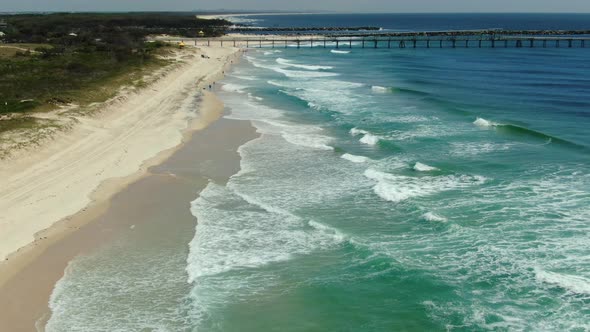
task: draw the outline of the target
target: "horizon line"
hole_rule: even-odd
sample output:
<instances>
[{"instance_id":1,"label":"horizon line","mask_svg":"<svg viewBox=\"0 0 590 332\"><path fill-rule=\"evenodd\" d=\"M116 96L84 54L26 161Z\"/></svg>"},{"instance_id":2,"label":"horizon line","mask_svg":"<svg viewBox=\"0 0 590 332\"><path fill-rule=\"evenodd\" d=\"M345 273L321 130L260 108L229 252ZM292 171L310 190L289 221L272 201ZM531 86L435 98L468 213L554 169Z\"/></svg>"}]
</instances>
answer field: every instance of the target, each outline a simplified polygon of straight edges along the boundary
<instances>
[{"instance_id":1,"label":"horizon line","mask_svg":"<svg viewBox=\"0 0 590 332\"><path fill-rule=\"evenodd\" d=\"M69 13L189 13L194 14L196 13L225 15L256 14L332 14L336 15L341 14L560 14L583 15L590 14L590 11L584 12L554 12L532 11L450 11L428 12L395 12L389 11L379 12L371 11L363 12L331 11L324 10L302 11L260 10L201 10L194 9L190 10L33 10L18 10L0 11L0 14L46 14Z\"/></svg>"}]
</instances>

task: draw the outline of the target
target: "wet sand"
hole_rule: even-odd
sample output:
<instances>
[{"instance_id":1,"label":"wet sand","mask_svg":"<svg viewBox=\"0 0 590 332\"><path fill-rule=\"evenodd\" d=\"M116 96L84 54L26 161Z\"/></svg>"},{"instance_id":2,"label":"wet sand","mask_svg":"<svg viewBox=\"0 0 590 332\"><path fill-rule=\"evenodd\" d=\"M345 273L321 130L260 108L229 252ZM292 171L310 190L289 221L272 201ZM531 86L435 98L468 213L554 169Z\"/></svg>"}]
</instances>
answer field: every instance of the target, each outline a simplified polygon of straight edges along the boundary
<instances>
[{"instance_id":1,"label":"wet sand","mask_svg":"<svg viewBox=\"0 0 590 332\"><path fill-rule=\"evenodd\" d=\"M196 199L200 191L211 181L222 184L239 170L239 155L236 149L244 143L256 137L255 129L246 121L221 119L202 131L196 131L185 144L161 164L149 168L147 174L131 184L107 201L95 205L61 223L55 230L56 234L48 240L41 239L36 242L37 246L19 257L20 269L0 287L0 330L13 332L42 330L50 315L48 302L55 284L63 275L68 263L77 256L91 253L113 242L129 236L139 236L144 241L165 241L172 238L178 240L178 233L184 233L188 243L194 234L196 219L190 212L190 202ZM185 249L188 255L188 244Z\"/></svg>"}]
</instances>

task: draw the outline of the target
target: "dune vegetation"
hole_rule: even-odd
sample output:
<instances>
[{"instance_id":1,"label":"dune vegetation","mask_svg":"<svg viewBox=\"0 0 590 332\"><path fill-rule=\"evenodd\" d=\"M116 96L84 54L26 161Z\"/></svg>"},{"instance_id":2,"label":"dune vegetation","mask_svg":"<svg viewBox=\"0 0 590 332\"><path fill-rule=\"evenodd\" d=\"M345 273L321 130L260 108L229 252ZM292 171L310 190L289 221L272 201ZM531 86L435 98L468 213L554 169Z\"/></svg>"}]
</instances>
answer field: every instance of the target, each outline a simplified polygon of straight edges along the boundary
<instances>
[{"instance_id":1,"label":"dune vegetation","mask_svg":"<svg viewBox=\"0 0 590 332\"><path fill-rule=\"evenodd\" d=\"M167 63L160 55L165 54L168 45L161 42L147 42L146 37L150 35L165 34L195 37L202 30L208 37L223 34L229 22L222 20L203 20L190 13L127 13L105 14L78 13L74 14L57 13L59 14L11 15L0 16L0 22L5 23L0 29L4 33L0 45L0 132L25 127L34 127L39 120L32 117L33 113L46 112L70 105L81 105L103 101L113 96L120 86L132 84L142 85L141 77L147 72Z\"/></svg>"}]
</instances>

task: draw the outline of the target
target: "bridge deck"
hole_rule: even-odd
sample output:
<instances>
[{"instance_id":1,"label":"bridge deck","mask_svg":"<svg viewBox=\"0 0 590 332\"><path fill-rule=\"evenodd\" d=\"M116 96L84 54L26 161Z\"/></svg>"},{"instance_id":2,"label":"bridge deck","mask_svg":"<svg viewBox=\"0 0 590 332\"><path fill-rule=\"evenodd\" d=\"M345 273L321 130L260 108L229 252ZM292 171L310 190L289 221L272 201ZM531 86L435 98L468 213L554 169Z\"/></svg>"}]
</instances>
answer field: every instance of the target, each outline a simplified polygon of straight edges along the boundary
<instances>
[{"instance_id":1,"label":"bridge deck","mask_svg":"<svg viewBox=\"0 0 590 332\"><path fill-rule=\"evenodd\" d=\"M344 36L297 36L287 37L283 36L271 37L267 36L255 37L232 37L208 38L168 38L167 41L183 41L199 46L230 46L250 48L283 48L287 47L306 48L316 47L335 48L456 48L460 47L467 48L473 47L478 48L545 47L585 48L588 44L590 48L590 35L576 36L500 35L471 35L449 36L440 35L428 36L417 34L406 36L380 36L370 35L358 37Z\"/></svg>"}]
</instances>

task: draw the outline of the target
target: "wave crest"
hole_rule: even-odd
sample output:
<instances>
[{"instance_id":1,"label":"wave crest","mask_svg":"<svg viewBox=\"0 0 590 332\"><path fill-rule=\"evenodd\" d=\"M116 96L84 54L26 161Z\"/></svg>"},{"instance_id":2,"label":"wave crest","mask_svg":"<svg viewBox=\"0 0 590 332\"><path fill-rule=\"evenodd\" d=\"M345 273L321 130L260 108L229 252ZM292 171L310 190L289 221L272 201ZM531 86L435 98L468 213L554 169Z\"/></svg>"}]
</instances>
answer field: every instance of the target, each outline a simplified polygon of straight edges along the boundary
<instances>
[{"instance_id":1,"label":"wave crest","mask_svg":"<svg viewBox=\"0 0 590 332\"><path fill-rule=\"evenodd\" d=\"M447 218L444 217L436 214L432 212L427 212L421 217L425 220L431 222L447 223Z\"/></svg>"},{"instance_id":2,"label":"wave crest","mask_svg":"<svg viewBox=\"0 0 590 332\"><path fill-rule=\"evenodd\" d=\"M577 294L585 294L590 295L590 280L587 279L581 276L570 275L547 271L537 268L535 271L535 276L537 280L541 282L555 285L568 291Z\"/></svg>"},{"instance_id":3,"label":"wave crest","mask_svg":"<svg viewBox=\"0 0 590 332\"><path fill-rule=\"evenodd\" d=\"M378 93L387 93L392 91L392 88L388 87L376 86L372 86L371 89L373 92Z\"/></svg>"},{"instance_id":4,"label":"wave crest","mask_svg":"<svg viewBox=\"0 0 590 332\"><path fill-rule=\"evenodd\" d=\"M363 163L369 160L369 158L364 156L359 156L346 153L341 156L342 159L348 160L354 163Z\"/></svg>"},{"instance_id":5,"label":"wave crest","mask_svg":"<svg viewBox=\"0 0 590 332\"><path fill-rule=\"evenodd\" d=\"M440 192L464 188L485 183L486 179L481 176L467 176L469 175L453 176L423 177L412 177L392 174L379 171L370 168L365 171L364 176L377 182L373 189L376 194L385 200L397 203L411 198L418 197L429 196Z\"/></svg>"},{"instance_id":6,"label":"wave crest","mask_svg":"<svg viewBox=\"0 0 590 332\"><path fill-rule=\"evenodd\" d=\"M363 129L359 129L355 127L350 130L350 134L353 136L363 135L363 137L358 141L360 142L368 145L372 145L373 146L378 144L381 139L382 138Z\"/></svg>"},{"instance_id":7,"label":"wave crest","mask_svg":"<svg viewBox=\"0 0 590 332\"><path fill-rule=\"evenodd\" d=\"M413 168L415 171L424 172L435 171L439 170L438 168L434 167L418 162L416 162Z\"/></svg>"},{"instance_id":8,"label":"wave crest","mask_svg":"<svg viewBox=\"0 0 590 332\"><path fill-rule=\"evenodd\" d=\"M288 60L283 58L280 58L276 59L277 64L278 63L285 66L304 69L315 71L320 70L329 70L334 68L331 66L311 65L306 65L293 63L291 60Z\"/></svg>"}]
</instances>

